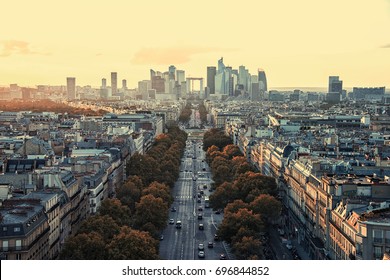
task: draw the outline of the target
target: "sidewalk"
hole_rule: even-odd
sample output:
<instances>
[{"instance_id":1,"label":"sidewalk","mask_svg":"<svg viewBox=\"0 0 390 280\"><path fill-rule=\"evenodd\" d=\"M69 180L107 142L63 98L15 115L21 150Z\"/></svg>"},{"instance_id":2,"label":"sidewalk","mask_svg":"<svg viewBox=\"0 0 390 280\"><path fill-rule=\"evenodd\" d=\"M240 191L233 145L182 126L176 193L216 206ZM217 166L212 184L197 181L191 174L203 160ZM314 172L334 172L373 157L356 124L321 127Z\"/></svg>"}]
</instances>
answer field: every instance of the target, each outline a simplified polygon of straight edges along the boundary
<instances>
[{"instance_id":1,"label":"sidewalk","mask_svg":"<svg viewBox=\"0 0 390 280\"><path fill-rule=\"evenodd\" d=\"M296 251L296 252L302 260L311 260L311 258L309 256L308 251L307 253L301 244L298 244L298 242L296 238L295 238L291 240L292 245L295 247Z\"/></svg>"}]
</instances>

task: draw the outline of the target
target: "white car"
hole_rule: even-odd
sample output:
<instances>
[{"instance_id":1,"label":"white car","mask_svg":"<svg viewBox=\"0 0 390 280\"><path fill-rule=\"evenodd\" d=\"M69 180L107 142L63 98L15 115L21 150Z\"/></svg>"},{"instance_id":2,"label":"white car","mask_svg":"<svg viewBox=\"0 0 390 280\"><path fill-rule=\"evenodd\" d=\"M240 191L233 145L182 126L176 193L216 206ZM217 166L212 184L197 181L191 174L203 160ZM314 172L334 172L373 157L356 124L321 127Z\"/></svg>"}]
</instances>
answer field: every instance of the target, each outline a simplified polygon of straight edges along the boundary
<instances>
[{"instance_id":1,"label":"white car","mask_svg":"<svg viewBox=\"0 0 390 280\"><path fill-rule=\"evenodd\" d=\"M174 219L170 219L169 222L169 224L174 224Z\"/></svg>"}]
</instances>

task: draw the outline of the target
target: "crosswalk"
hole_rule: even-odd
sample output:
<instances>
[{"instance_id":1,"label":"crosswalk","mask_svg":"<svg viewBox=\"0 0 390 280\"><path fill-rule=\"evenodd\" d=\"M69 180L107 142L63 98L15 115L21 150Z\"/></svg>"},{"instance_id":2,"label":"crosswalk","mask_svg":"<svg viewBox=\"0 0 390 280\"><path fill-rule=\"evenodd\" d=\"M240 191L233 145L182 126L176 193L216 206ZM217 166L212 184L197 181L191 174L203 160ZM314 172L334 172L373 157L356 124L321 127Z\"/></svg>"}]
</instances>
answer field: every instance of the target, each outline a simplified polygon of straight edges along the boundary
<instances>
[{"instance_id":1,"label":"crosswalk","mask_svg":"<svg viewBox=\"0 0 390 280\"><path fill-rule=\"evenodd\" d=\"M182 195L180 196L175 196L175 199L185 199L194 198L192 196L188 195Z\"/></svg>"}]
</instances>

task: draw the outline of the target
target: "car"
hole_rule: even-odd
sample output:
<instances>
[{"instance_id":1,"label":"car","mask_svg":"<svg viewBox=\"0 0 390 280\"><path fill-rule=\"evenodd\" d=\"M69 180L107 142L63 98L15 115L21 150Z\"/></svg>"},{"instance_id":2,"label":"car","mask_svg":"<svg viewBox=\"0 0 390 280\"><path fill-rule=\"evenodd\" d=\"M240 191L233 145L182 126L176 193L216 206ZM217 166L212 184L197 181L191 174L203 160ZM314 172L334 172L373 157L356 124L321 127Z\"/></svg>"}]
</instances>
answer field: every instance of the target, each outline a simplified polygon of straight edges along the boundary
<instances>
[{"instance_id":1,"label":"car","mask_svg":"<svg viewBox=\"0 0 390 280\"><path fill-rule=\"evenodd\" d=\"M208 243L208 248L213 248L214 247L214 243L211 241L209 242Z\"/></svg>"},{"instance_id":2,"label":"car","mask_svg":"<svg viewBox=\"0 0 390 280\"><path fill-rule=\"evenodd\" d=\"M200 251L204 250L204 244L202 243L201 242L198 246L198 250L202 250Z\"/></svg>"},{"instance_id":3,"label":"car","mask_svg":"<svg viewBox=\"0 0 390 280\"><path fill-rule=\"evenodd\" d=\"M171 210L171 212L176 212L177 211L176 207L172 207Z\"/></svg>"},{"instance_id":4,"label":"car","mask_svg":"<svg viewBox=\"0 0 390 280\"><path fill-rule=\"evenodd\" d=\"M198 209L198 211L203 211L203 207L201 206L199 206Z\"/></svg>"},{"instance_id":5,"label":"car","mask_svg":"<svg viewBox=\"0 0 390 280\"><path fill-rule=\"evenodd\" d=\"M293 246L291 242L292 241L287 241L286 248L290 250L294 247Z\"/></svg>"},{"instance_id":6,"label":"car","mask_svg":"<svg viewBox=\"0 0 390 280\"><path fill-rule=\"evenodd\" d=\"M198 203L201 203L201 199L199 197L197 200Z\"/></svg>"},{"instance_id":7,"label":"car","mask_svg":"<svg viewBox=\"0 0 390 280\"><path fill-rule=\"evenodd\" d=\"M199 230L204 230L204 225L203 224L199 224Z\"/></svg>"},{"instance_id":8,"label":"car","mask_svg":"<svg viewBox=\"0 0 390 280\"><path fill-rule=\"evenodd\" d=\"M201 194L199 192L197 195L198 198L201 198Z\"/></svg>"},{"instance_id":9,"label":"car","mask_svg":"<svg viewBox=\"0 0 390 280\"><path fill-rule=\"evenodd\" d=\"M200 194L204 194L204 191L202 190L201 189Z\"/></svg>"},{"instance_id":10,"label":"car","mask_svg":"<svg viewBox=\"0 0 390 280\"><path fill-rule=\"evenodd\" d=\"M226 255L222 253L221 255L220 253L220 260L226 260L227 259Z\"/></svg>"},{"instance_id":11,"label":"car","mask_svg":"<svg viewBox=\"0 0 390 280\"><path fill-rule=\"evenodd\" d=\"M216 210L215 213L216 214L220 214L221 213L220 210Z\"/></svg>"},{"instance_id":12,"label":"car","mask_svg":"<svg viewBox=\"0 0 390 280\"><path fill-rule=\"evenodd\" d=\"M169 224L174 224L174 222L175 224L174 219L170 219L169 222Z\"/></svg>"},{"instance_id":13,"label":"car","mask_svg":"<svg viewBox=\"0 0 390 280\"><path fill-rule=\"evenodd\" d=\"M198 215L198 220L202 220L203 218L203 216L200 212Z\"/></svg>"},{"instance_id":14,"label":"car","mask_svg":"<svg viewBox=\"0 0 390 280\"><path fill-rule=\"evenodd\" d=\"M159 238L161 240L165 239L164 238L164 235L161 234Z\"/></svg>"},{"instance_id":15,"label":"car","mask_svg":"<svg viewBox=\"0 0 390 280\"><path fill-rule=\"evenodd\" d=\"M216 233L214 236L214 241L219 241L219 237Z\"/></svg>"},{"instance_id":16,"label":"car","mask_svg":"<svg viewBox=\"0 0 390 280\"><path fill-rule=\"evenodd\" d=\"M207 185L205 185L207 184L203 185L203 189L207 189Z\"/></svg>"},{"instance_id":17,"label":"car","mask_svg":"<svg viewBox=\"0 0 390 280\"><path fill-rule=\"evenodd\" d=\"M205 258L205 252L203 251L199 251L198 253L198 257L201 258Z\"/></svg>"}]
</instances>

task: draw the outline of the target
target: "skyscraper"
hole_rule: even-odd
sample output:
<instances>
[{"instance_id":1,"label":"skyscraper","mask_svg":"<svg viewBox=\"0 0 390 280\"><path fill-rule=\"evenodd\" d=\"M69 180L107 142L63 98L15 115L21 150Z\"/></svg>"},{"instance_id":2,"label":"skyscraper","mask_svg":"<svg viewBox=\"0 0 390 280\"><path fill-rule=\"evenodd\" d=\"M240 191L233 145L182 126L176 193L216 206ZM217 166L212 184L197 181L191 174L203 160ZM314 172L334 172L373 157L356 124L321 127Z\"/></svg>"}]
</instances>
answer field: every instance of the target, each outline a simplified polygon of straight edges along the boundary
<instances>
[{"instance_id":1,"label":"skyscraper","mask_svg":"<svg viewBox=\"0 0 390 280\"><path fill-rule=\"evenodd\" d=\"M67 98L68 100L72 100L76 99L76 86L75 77L67 77Z\"/></svg>"},{"instance_id":2,"label":"skyscraper","mask_svg":"<svg viewBox=\"0 0 390 280\"><path fill-rule=\"evenodd\" d=\"M122 81L122 89L125 90L127 89L127 81L128 80L124 79Z\"/></svg>"},{"instance_id":3,"label":"skyscraper","mask_svg":"<svg viewBox=\"0 0 390 280\"><path fill-rule=\"evenodd\" d=\"M107 87L106 80L104 77L102 80L102 86L100 87L105 88Z\"/></svg>"},{"instance_id":4,"label":"skyscraper","mask_svg":"<svg viewBox=\"0 0 390 280\"><path fill-rule=\"evenodd\" d=\"M117 72L111 72L111 87L112 95L116 95L117 93Z\"/></svg>"},{"instance_id":5,"label":"skyscraper","mask_svg":"<svg viewBox=\"0 0 390 280\"><path fill-rule=\"evenodd\" d=\"M329 81L327 97L327 101L332 103L336 103L340 102L342 93L342 82L343 81L339 80L339 76L329 76Z\"/></svg>"},{"instance_id":6,"label":"skyscraper","mask_svg":"<svg viewBox=\"0 0 390 280\"><path fill-rule=\"evenodd\" d=\"M209 94L215 94L215 85L216 67L214 66L210 66L208 67L207 68L207 86L209 89Z\"/></svg>"},{"instance_id":7,"label":"skyscraper","mask_svg":"<svg viewBox=\"0 0 390 280\"><path fill-rule=\"evenodd\" d=\"M169 80L175 80L176 68L174 65L170 65L172 66L169 66Z\"/></svg>"},{"instance_id":8,"label":"skyscraper","mask_svg":"<svg viewBox=\"0 0 390 280\"><path fill-rule=\"evenodd\" d=\"M176 70L176 80L180 86L181 84L181 83L186 81L185 76L185 71L183 70Z\"/></svg>"},{"instance_id":9,"label":"skyscraper","mask_svg":"<svg viewBox=\"0 0 390 280\"><path fill-rule=\"evenodd\" d=\"M258 78L260 91L265 91L269 90L267 88L267 82L266 75L263 69L258 69Z\"/></svg>"}]
</instances>

